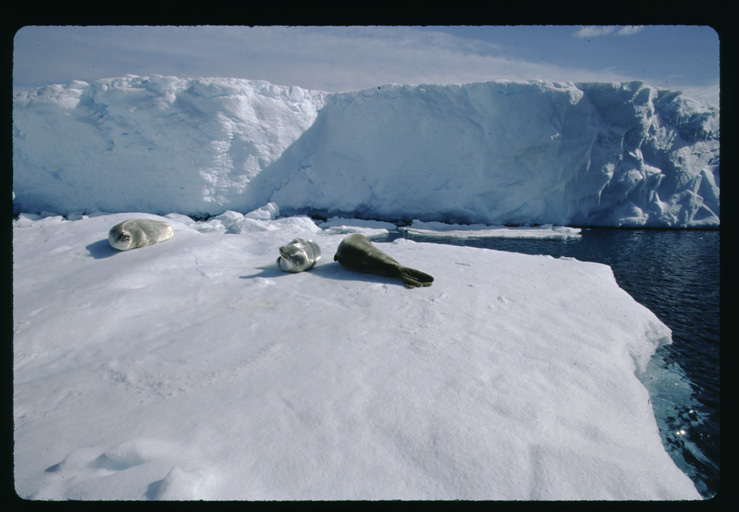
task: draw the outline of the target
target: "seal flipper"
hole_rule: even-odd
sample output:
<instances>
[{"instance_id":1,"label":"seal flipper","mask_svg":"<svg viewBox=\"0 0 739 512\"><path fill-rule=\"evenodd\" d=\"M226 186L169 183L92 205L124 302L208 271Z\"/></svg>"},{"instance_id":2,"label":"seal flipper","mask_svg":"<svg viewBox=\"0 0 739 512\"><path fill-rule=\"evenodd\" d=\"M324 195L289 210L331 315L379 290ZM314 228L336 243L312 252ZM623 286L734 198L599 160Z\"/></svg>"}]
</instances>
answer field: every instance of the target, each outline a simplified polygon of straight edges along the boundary
<instances>
[{"instance_id":1,"label":"seal flipper","mask_svg":"<svg viewBox=\"0 0 739 512\"><path fill-rule=\"evenodd\" d=\"M404 267L400 267L398 270L399 274L398 276L408 288L410 288L431 286L434 279L433 277L421 271L412 268Z\"/></svg>"}]
</instances>

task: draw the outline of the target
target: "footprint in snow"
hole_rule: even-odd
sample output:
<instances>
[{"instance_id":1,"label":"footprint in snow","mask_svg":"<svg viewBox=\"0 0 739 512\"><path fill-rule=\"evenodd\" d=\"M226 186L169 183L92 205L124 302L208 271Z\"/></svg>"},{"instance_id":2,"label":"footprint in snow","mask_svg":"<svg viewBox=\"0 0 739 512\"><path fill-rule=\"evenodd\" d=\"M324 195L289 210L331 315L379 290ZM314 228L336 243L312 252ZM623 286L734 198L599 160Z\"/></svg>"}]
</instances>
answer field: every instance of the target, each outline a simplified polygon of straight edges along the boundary
<instances>
[{"instance_id":1,"label":"footprint in snow","mask_svg":"<svg viewBox=\"0 0 739 512\"><path fill-rule=\"evenodd\" d=\"M82 499L183 499L197 499L201 497L209 479L207 473L198 469L184 469L177 465L172 465L172 456L182 452L179 448L170 443L154 439L138 438L123 442L107 449L96 447L83 448L72 451L60 462L45 469L49 479L44 486L33 495L33 499L76 499L82 495ZM120 479L114 495L109 495L112 479ZM157 475L165 474L163 478L155 479ZM100 480L99 487L95 480Z\"/></svg>"},{"instance_id":2,"label":"footprint in snow","mask_svg":"<svg viewBox=\"0 0 739 512\"><path fill-rule=\"evenodd\" d=\"M150 484L145 494L146 498L150 500L182 500L203 499L202 493L209 479L206 473L201 470L186 470L178 466L173 466L163 479Z\"/></svg>"}]
</instances>

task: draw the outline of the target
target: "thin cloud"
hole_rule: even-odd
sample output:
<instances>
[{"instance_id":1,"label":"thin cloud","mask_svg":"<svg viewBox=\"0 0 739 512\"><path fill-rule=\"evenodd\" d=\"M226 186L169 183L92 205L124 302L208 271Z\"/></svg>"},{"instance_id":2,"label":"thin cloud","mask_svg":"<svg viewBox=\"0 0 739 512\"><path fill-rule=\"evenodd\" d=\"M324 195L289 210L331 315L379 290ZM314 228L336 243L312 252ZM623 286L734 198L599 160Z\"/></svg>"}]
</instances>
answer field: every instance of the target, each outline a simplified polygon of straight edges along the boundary
<instances>
[{"instance_id":1,"label":"thin cloud","mask_svg":"<svg viewBox=\"0 0 739 512\"><path fill-rule=\"evenodd\" d=\"M605 36L611 34L616 30L616 26L582 26L578 31L573 34L573 37L581 38L585 38Z\"/></svg>"},{"instance_id":2,"label":"thin cloud","mask_svg":"<svg viewBox=\"0 0 739 512\"><path fill-rule=\"evenodd\" d=\"M456 84L493 80L540 80L560 82L596 81L628 81L647 78L632 75L622 70L583 66L581 62L558 63L551 60L528 59L513 54L500 43L456 37L431 27L422 30L414 27L118 27L30 27L17 34L14 59L14 86L20 88L79 80L88 81L131 74L143 76L157 74L185 77L214 76L262 80L281 85L296 85L304 88L338 92L364 89L390 83L417 84ZM611 26L607 27L583 27L577 32L581 37L637 33L642 27ZM718 101L718 88L713 84L701 95ZM673 80L669 84L655 83L651 85L678 88L680 84Z\"/></svg>"},{"instance_id":3,"label":"thin cloud","mask_svg":"<svg viewBox=\"0 0 739 512\"><path fill-rule=\"evenodd\" d=\"M625 36L634 34L641 31L645 26L624 26L620 28L616 26L584 26L574 33L573 32L573 37L580 38L589 38L606 36L611 35Z\"/></svg>"},{"instance_id":4,"label":"thin cloud","mask_svg":"<svg viewBox=\"0 0 739 512\"><path fill-rule=\"evenodd\" d=\"M627 35L631 35L641 31L644 27L645 26L626 26L616 32L616 35L623 36Z\"/></svg>"}]
</instances>

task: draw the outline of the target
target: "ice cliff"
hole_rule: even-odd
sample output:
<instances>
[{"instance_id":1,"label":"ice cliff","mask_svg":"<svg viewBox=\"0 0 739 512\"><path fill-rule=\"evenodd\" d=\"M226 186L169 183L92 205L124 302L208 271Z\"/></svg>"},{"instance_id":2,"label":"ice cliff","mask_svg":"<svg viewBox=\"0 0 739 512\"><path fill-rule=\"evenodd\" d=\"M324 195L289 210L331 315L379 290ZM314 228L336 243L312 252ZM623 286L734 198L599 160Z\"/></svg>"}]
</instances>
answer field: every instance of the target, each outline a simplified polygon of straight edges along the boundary
<instances>
[{"instance_id":1,"label":"ice cliff","mask_svg":"<svg viewBox=\"0 0 739 512\"><path fill-rule=\"evenodd\" d=\"M227 210L247 212L272 200L285 213L345 214L374 218L497 224L543 224L611 226L699 227L719 225L719 110L672 91L654 88L641 82L608 83L488 82L463 85L390 85L349 93L328 93L238 79L127 76L121 78L48 86L15 94L13 112L15 211L60 213L144 211L161 214L175 212L195 216L217 215Z\"/></svg>"}]
</instances>

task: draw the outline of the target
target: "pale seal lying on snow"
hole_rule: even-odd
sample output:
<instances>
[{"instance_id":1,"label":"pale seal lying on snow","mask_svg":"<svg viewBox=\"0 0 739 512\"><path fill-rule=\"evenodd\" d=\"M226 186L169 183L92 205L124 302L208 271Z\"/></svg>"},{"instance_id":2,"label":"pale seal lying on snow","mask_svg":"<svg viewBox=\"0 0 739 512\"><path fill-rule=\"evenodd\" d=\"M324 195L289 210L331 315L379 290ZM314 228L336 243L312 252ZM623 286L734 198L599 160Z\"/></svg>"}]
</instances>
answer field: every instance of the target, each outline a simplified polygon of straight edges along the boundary
<instances>
[{"instance_id":1,"label":"pale seal lying on snow","mask_svg":"<svg viewBox=\"0 0 739 512\"><path fill-rule=\"evenodd\" d=\"M412 288L423 286L431 286L434 277L418 270L402 266L395 260L372 245L369 239L359 234L353 234L346 237L340 244L334 257L342 266L348 269L361 272L400 278L407 287Z\"/></svg>"},{"instance_id":2,"label":"pale seal lying on snow","mask_svg":"<svg viewBox=\"0 0 739 512\"><path fill-rule=\"evenodd\" d=\"M299 272L307 270L311 268L317 263L321 256L321 250L317 243L311 240L307 241L301 238L296 238L286 245L279 248L280 255L277 259L277 263L280 269L287 272Z\"/></svg>"},{"instance_id":3,"label":"pale seal lying on snow","mask_svg":"<svg viewBox=\"0 0 739 512\"><path fill-rule=\"evenodd\" d=\"M143 218L129 219L116 225L109 231L108 238L111 246L116 249L123 251L142 247L164 241L170 239L174 233L173 228L166 222Z\"/></svg>"}]
</instances>

